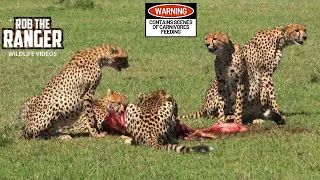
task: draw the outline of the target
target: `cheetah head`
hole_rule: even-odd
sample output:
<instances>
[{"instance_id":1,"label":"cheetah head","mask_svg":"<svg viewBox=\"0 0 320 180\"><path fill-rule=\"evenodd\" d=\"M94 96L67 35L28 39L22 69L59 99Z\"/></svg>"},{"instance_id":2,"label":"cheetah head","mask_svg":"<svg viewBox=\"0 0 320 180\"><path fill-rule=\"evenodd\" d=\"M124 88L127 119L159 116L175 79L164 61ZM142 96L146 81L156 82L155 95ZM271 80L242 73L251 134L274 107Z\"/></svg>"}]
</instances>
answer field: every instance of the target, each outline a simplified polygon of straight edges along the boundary
<instances>
[{"instance_id":1,"label":"cheetah head","mask_svg":"<svg viewBox=\"0 0 320 180\"><path fill-rule=\"evenodd\" d=\"M138 103L136 104L141 104L145 102L146 101L161 101L163 102L168 101L176 103L175 102L175 101L172 95L171 94L166 92L165 90L160 89L158 90L157 90L149 94L145 93L139 93L138 96Z\"/></svg>"},{"instance_id":2,"label":"cheetah head","mask_svg":"<svg viewBox=\"0 0 320 180\"><path fill-rule=\"evenodd\" d=\"M108 104L107 105L107 111L113 111L117 113L118 114L120 114L124 112L128 103L128 97L125 95L119 92L115 92L110 89L108 89L107 94L106 98L105 96L105 100Z\"/></svg>"},{"instance_id":3,"label":"cheetah head","mask_svg":"<svg viewBox=\"0 0 320 180\"><path fill-rule=\"evenodd\" d=\"M106 65L114 68L115 70L120 71L122 70L120 69L126 68L129 66L128 63L128 56L125 50L117 46L114 46L110 45L108 49L107 47L105 54L103 55L105 56L107 61L106 64Z\"/></svg>"},{"instance_id":4,"label":"cheetah head","mask_svg":"<svg viewBox=\"0 0 320 180\"><path fill-rule=\"evenodd\" d=\"M287 42L287 43L292 44L302 45L307 38L306 29L307 28L303 25L299 24L291 24L286 26L285 25L284 30L285 38Z\"/></svg>"},{"instance_id":5,"label":"cheetah head","mask_svg":"<svg viewBox=\"0 0 320 180\"><path fill-rule=\"evenodd\" d=\"M136 104L141 104L145 102L146 101L159 100L163 101L161 100L166 100L166 95L169 95L166 92L166 91L160 89L160 90L155 91L151 93L141 93L141 91L138 95L138 103Z\"/></svg>"},{"instance_id":6,"label":"cheetah head","mask_svg":"<svg viewBox=\"0 0 320 180\"><path fill-rule=\"evenodd\" d=\"M150 95L149 97L151 98L155 98L163 101L172 101L170 102L174 101L173 96L164 90L162 89L158 89L160 90L155 91L151 94Z\"/></svg>"},{"instance_id":7,"label":"cheetah head","mask_svg":"<svg viewBox=\"0 0 320 180\"><path fill-rule=\"evenodd\" d=\"M211 32L207 34L206 33L204 43L206 47L207 47L209 52L212 53L216 54L220 52L224 51L224 50L228 45L230 41L230 39L229 35L219 32Z\"/></svg>"}]
</instances>

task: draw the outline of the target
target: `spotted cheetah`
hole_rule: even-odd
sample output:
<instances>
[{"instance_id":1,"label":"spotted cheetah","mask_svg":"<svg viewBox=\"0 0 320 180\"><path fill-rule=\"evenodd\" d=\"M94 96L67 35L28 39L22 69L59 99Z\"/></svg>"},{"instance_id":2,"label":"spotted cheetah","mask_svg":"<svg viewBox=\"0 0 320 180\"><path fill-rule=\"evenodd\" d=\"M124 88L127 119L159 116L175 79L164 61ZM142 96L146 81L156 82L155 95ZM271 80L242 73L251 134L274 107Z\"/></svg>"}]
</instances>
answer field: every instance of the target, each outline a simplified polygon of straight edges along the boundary
<instances>
[{"instance_id":1,"label":"spotted cheetah","mask_svg":"<svg viewBox=\"0 0 320 180\"><path fill-rule=\"evenodd\" d=\"M98 132L96 128L96 122L93 110L93 98L96 88L99 84L104 66L109 66L120 72L122 68L127 68L129 64L127 60L128 56L125 50L117 46L111 45L103 45L92 48L83 50L75 54L71 59L62 69L60 73L53 78L38 95L32 97L21 107L20 119L28 124L27 125L21 137L28 138L47 137L47 135L51 136L51 133L56 131L58 127L68 126L78 119L81 112L84 113L84 116L87 120L87 127L90 134L95 137L104 136Z\"/></svg>"},{"instance_id":2,"label":"spotted cheetah","mask_svg":"<svg viewBox=\"0 0 320 180\"><path fill-rule=\"evenodd\" d=\"M107 94L106 96L100 98L93 101L93 110L97 123L97 127L100 132L108 133L112 131L112 128L107 126L108 125L104 123L106 116L108 116L110 108L118 114L120 114L124 112L126 107L128 103L128 97L125 95L119 92L115 92L110 89L108 89ZM88 132L86 118L85 118L83 113L82 113L77 121L73 124L70 126L64 127L59 131L69 131L73 132L80 133Z\"/></svg>"},{"instance_id":3,"label":"spotted cheetah","mask_svg":"<svg viewBox=\"0 0 320 180\"><path fill-rule=\"evenodd\" d=\"M137 104L128 104L126 111L126 127L132 139L131 142L132 145L148 145L153 147L157 149L168 150L166 151L185 152L195 151L198 152L209 152L212 148L204 145L192 147L188 147L177 145L177 141L178 135L176 130L177 122L176 120L178 111L178 107L172 95L168 93L163 90L159 90L150 94L139 94L139 99Z\"/></svg>"},{"instance_id":4,"label":"spotted cheetah","mask_svg":"<svg viewBox=\"0 0 320 180\"><path fill-rule=\"evenodd\" d=\"M244 92L245 85L243 84L248 81L244 79L248 77L246 77L246 69L245 64L242 57L241 47L238 43L230 39L229 35L219 32L212 32L205 35L204 43L209 52L215 54L216 58L214 62L216 76L210 84L207 90L205 98L205 102L201 110L193 114L189 115L183 115L178 118L183 118L214 117L218 117L218 122L225 122L225 115L234 114L234 121L237 123L242 124L242 115Z\"/></svg>"},{"instance_id":5,"label":"spotted cheetah","mask_svg":"<svg viewBox=\"0 0 320 180\"><path fill-rule=\"evenodd\" d=\"M281 116L278 110L275 100L275 95L273 86L272 75L280 61L282 56L282 49L287 46L293 44L302 44L307 39L305 26L297 24L290 24L292 25L283 26L270 30L263 30L258 32L242 49L243 56L246 67L247 78L243 79L245 87L244 93L243 118L241 118L247 122L251 122L258 118L270 118L278 124L285 124L284 117ZM205 102L201 110L193 114L180 116L180 118L188 118L211 117L209 118L217 117L218 95L217 81L213 80L208 89L206 95ZM273 103L273 107L270 111L268 97L274 100L271 104ZM274 58L269 60L267 57ZM271 82L266 79L271 79Z\"/></svg>"},{"instance_id":6,"label":"spotted cheetah","mask_svg":"<svg viewBox=\"0 0 320 180\"><path fill-rule=\"evenodd\" d=\"M265 116L271 113L278 114L279 119L275 120L279 124L284 124L284 118L280 114L276 100L273 78L272 77L282 58L282 50L286 47L293 44L302 45L307 38L306 31L306 26L299 24L288 24L290 25L280 26L273 29L265 30L258 31L252 38L249 42L244 45L243 50L243 55L248 67L248 73L251 78L250 87L250 95L248 101L253 101L256 97L260 98L261 105Z\"/></svg>"}]
</instances>

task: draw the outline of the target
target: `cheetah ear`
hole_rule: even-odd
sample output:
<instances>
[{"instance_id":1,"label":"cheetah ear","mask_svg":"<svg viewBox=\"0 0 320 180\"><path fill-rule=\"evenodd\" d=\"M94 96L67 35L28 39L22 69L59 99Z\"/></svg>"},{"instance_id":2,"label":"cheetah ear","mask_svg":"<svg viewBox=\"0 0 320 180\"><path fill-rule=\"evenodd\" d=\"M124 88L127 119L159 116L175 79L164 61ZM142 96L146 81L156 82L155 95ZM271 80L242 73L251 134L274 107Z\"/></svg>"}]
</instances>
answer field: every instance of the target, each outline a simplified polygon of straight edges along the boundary
<instances>
[{"instance_id":1,"label":"cheetah ear","mask_svg":"<svg viewBox=\"0 0 320 180\"><path fill-rule=\"evenodd\" d=\"M172 100L172 95L170 94L166 94L165 97L165 99L169 101Z\"/></svg>"},{"instance_id":2,"label":"cheetah ear","mask_svg":"<svg viewBox=\"0 0 320 180\"><path fill-rule=\"evenodd\" d=\"M124 96L126 97L121 98L122 100L121 101L123 105L127 105L129 103L128 98L125 94Z\"/></svg>"},{"instance_id":3,"label":"cheetah ear","mask_svg":"<svg viewBox=\"0 0 320 180\"><path fill-rule=\"evenodd\" d=\"M139 92L141 93L138 93L138 99L142 99L143 97L143 93Z\"/></svg>"},{"instance_id":4,"label":"cheetah ear","mask_svg":"<svg viewBox=\"0 0 320 180\"><path fill-rule=\"evenodd\" d=\"M222 40L224 41L222 42L229 43L230 39L230 35L228 34L224 34Z\"/></svg>"},{"instance_id":5,"label":"cheetah ear","mask_svg":"<svg viewBox=\"0 0 320 180\"><path fill-rule=\"evenodd\" d=\"M153 96L149 95L151 94L143 93L139 93L138 95L138 99L143 100L145 100Z\"/></svg>"},{"instance_id":6,"label":"cheetah ear","mask_svg":"<svg viewBox=\"0 0 320 180\"><path fill-rule=\"evenodd\" d=\"M283 25L281 31L282 29L282 33L286 33L286 30L291 24L287 25Z\"/></svg>"},{"instance_id":7,"label":"cheetah ear","mask_svg":"<svg viewBox=\"0 0 320 180\"><path fill-rule=\"evenodd\" d=\"M114 47L111 47L110 50L110 54L113 54L118 53L118 49Z\"/></svg>"},{"instance_id":8,"label":"cheetah ear","mask_svg":"<svg viewBox=\"0 0 320 180\"><path fill-rule=\"evenodd\" d=\"M107 91L107 96L111 96L113 93L112 89L109 88Z\"/></svg>"}]
</instances>

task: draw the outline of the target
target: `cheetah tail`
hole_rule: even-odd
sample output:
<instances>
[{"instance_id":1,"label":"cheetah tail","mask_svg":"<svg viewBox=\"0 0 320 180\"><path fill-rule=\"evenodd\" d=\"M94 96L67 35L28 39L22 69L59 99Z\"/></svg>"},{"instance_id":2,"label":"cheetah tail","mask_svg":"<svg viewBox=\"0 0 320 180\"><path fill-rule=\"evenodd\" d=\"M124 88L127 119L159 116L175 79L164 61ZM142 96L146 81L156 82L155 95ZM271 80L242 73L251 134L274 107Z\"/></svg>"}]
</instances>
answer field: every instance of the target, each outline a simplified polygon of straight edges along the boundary
<instances>
[{"instance_id":1,"label":"cheetah tail","mask_svg":"<svg viewBox=\"0 0 320 180\"><path fill-rule=\"evenodd\" d=\"M37 97L38 96L33 96L30 98L21 106L19 115L19 119L23 122L27 122L29 121L28 118L28 114L30 110L30 106L32 106L32 105Z\"/></svg>"},{"instance_id":2,"label":"cheetah tail","mask_svg":"<svg viewBox=\"0 0 320 180\"><path fill-rule=\"evenodd\" d=\"M205 145L201 145L192 147L183 146L175 144L169 144L163 145L159 144L155 141L153 141L152 143L151 141L151 146L155 148L160 150L173 151L180 153L198 152L199 153L207 153L213 150L213 148L209 146Z\"/></svg>"},{"instance_id":3,"label":"cheetah tail","mask_svg":"<svg viewBox=\"0 0 320 180\"><path fill-rule=\"evenodd\" d=\"M206 117L206 110L202 108L203 109L201 109L194 113L186 115L182 115L178 116L178 119L191 119L202 118Z\"/></svg>"}]
</instances>

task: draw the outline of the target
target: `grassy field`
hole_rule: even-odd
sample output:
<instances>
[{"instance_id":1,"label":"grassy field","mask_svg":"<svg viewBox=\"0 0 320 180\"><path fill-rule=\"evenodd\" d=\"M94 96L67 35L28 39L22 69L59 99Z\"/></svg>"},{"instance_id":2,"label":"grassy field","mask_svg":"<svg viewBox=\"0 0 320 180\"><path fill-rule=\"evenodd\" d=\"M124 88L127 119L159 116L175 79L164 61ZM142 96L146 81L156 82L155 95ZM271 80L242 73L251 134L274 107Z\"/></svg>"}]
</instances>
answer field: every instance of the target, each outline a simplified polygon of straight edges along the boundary
<instances>
[{"instance_id":1,"label":"grassy field","mask_svg":"<svg viewBox=\"0 0 320 180\"><path fill-rule=\"evenodd\" d=\"M319 36L320 3L315 0L302 1L294 0L256 0L224 0L220 1L204 0L198 1L198 15L197 38L144 38L144 1L125 0L121 1L94 1L94 3L78 3L74 0L65 1L51 0L45 3L34 0L17 1L2 0L0 10L0 18L1 28L12 27L11 18L19 16L52 16L53 26L64 29L64 50L55 50L57 57L8 57L9 50L0 50L0 179L282 179L320 179L320 93ZM215 140L208 140L199 142L181 141L184 145L209 144L215 149L209 154L181 154L159 151L146 147L135 147L124 145L120 137L110 137L99 139L84 137L65 142L57 140L23 140L18 138L21 132L17 118L20 106L27 98L38 93L74 53L80 49L101 44L115 44L126 49L130 57L129 62L130 67L119 73L109 68L105 68L102 80L95 94L96 98L105 94L108 88L127 94L133 103L139 92L149 92L161 88L173 94L178 103L180 114L195 112L201 106L207 86L214 76L213 57L203 46L203 36L210 31L221 31L231 34L232 38L243 44L248 41L255 32L261 29L271 28L288 23L304 23L308 30L308 41L302 46L293 46L284 50L283 60L274 77L279 108L287 117L287 125L277 128L272 122L242 134L222 136ZM205 127L211 125L214 121L203 119L183 121L193 127Z\"/></svg>"}]
</instances>

